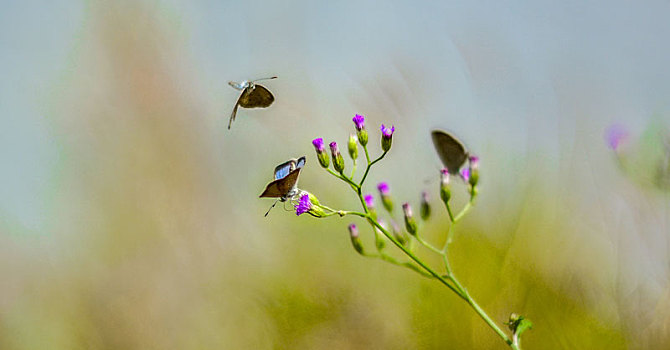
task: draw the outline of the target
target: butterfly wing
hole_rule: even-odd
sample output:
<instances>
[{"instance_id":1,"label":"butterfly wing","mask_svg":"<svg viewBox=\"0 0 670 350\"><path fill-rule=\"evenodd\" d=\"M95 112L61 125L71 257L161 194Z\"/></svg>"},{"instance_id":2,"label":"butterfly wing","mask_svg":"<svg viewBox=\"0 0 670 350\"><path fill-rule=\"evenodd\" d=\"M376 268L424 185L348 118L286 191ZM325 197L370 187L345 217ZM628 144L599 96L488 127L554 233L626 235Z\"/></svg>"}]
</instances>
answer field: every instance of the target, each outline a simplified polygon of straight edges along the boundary
<instances>
[{"instance_id":1,"label":"butterfly wing","mask_svg":"<svg viewBox=\"0 0 670 350\"><path fill-rule=\"evenodd\" d=\"M306 160L305 156L299 157L296 163L296 167L298 168L301 168L305 166Z\"/></svg>"},{"instance_id":2,"label":"butterfly wing","mask_svg":"<svg viewBox=\"0 0 670 350\"><path fill-rule=\"evenodd\" d=\"M255 84L253 87L249 87L245 89L240 97L239 105L245 108L262 108L269 107L274 101L274 97L270 91L266 88L261 85Z\"/></svg>"},{"instance_id":3,"label":"butterfly wing","mask_svg":"<svg viewBox=\"0 0 670 350\"><path fill-rule=\"evenodd\" d=\"M240 105L244 93L242 93L236 102L232 112L229 120L228 129L230 129L233 121L235 120L236 115L238 108Z\"/></svg>"},{"instance_id":4,"label":"butterfly wing","mask_svg":"<svg viewBox=\"0 0 670 350\"><path fill-rule=\"evenodd\" d=\"M302 168L297 168L284 177L273 181L268 184L263 192L259 197L261 198L266 197L277 198L281 198L287 196L291 191L297 187L298 177Z\"/></svg>"},{"instance_id":5,"label":"butterfly wing","mask_svg":"<svg viewBox=\"0 0 670 350\"><path fill-rule=\"evenodd\" d=\"M467 158L467 153L463 145L451 135L439 130L434 130L432 133L432 139L436 150L443 164L451 174L457 174L459 170L463 165Z\"/></svg>"},{"instance_id":6,"label":"butterfly wing","mask_svg":"<svg viewBox=\"0 0 670 350\"><path fill-rule=\"evenodd\" d=\"M295 170L296 166L296 159L292 159L288 161L277 166L274 171L274 176L275 180L277 180L286 177L291 171Z\"/></svg>"}]
</instances>

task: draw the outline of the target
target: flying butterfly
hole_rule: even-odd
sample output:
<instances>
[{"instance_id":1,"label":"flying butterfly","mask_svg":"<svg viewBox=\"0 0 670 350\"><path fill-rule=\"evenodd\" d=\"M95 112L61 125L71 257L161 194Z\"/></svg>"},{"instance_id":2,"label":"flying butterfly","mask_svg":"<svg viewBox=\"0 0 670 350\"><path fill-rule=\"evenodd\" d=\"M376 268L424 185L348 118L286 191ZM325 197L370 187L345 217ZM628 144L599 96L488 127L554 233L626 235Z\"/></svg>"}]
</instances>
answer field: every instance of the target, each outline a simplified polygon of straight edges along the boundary
<instances>
[{"instance_id":1,"label":"flying butterfly","mask_svg":"<svg viewBox=\"0 0 670 350\"><path fill-rule=\"evenodd\" d=\"M261 198L268 197L277 199L264 216L267 216L272 208L280 201L285 202L291 199L298 194L299 190L297 186L298 177L306 161L305 155L297 159L291 159L277 166L274 171L274 180L268 184L263 192L259 197Z\"/></svg>"},{"instance_id":2,"label":"flying butterfly","mask_svg":"<svg viewBox=\"0 0 670 350\"><path fill-rule=\"evenodd\" d=\"M228 129L231 128L232 123L235 119L238 107L249 108L265 108L270 106L274 101L274 96L268 89L263 86L255 83L264 80L276 79L277 77L271 77L249 81L245 80L240 83L230 81L228 84L232 87L242 92L235 105L229 120Z\"/></svg>"},{"instance_id":3,"label":"flying butterfly","mask_svg":"<svg viewBox=\"0 0 670 350\"><path fill-rule=\"evenodd\" d=\"M441 130L433 130L431 134L435 148L443 164L448 170L450 174L458 174L460 169L468 158L468 153L461 142L451 135Z\"/></svg>"}]
</instances>

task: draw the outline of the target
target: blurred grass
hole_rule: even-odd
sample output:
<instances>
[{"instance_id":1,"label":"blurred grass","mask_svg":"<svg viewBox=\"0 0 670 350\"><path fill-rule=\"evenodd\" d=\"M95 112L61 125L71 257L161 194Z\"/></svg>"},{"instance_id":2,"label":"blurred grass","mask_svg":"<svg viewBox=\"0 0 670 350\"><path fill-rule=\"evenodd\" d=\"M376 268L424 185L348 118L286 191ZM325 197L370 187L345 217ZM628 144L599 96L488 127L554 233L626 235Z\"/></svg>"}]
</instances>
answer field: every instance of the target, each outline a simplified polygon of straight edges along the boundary
<instances>
[{"instance_id":1,"label":"blurred grass","mask_svg":"<svg viewBox=\"0 0 670 350\"><path fill-rule=\"evenodd\" d=\"M266 220L255 206L255 180L269 178L271 166L260 175L235 161L246 152L260 152L252 143L225 148L222 128L212 130L190 88L178 38L170 37L172 23L148 4L130 9L118 4L90 3L87 29L64 90L57 98L53 127L63 149L62 167L54 189L53 228L40 237L10 234L21 229L3 221L0 239L0 270L4 279L0 300L0 349L191 349L214 348L239 349L474 349L505 348L503 344L468 307L443 287L410 271L360 257L351 249L345 227L349 220L297 218L277 207ZM628 283L620 280L636 273L622 269L618 249L626 250L626 242L608 231L617 224L595 225L580 209L589 205L541 181L531 181L507 188L483 187L478 206L459 229L451 247L453 268L471 293L495 320L502 324L513 311L532 319L535 327L523 338L526 349L579 349L670 348L667 282L662 277ZM347 187L328 179L304 179L327 205L347 207L356 203L340 194ZM444 217L422 226L422 234L438 243L446 228ZM405 192L414 191L400 177L391 182ZM237 197L242 187L254 201ZM365 243L372 250L370 232L365 228ZM439 260L422 252L423 256L439 265ZM398 166L389 159L387 170ZM433 202L436 215L443 209ZM542 172L524 176L541 178Z\"/></svg>"}]
</instances>

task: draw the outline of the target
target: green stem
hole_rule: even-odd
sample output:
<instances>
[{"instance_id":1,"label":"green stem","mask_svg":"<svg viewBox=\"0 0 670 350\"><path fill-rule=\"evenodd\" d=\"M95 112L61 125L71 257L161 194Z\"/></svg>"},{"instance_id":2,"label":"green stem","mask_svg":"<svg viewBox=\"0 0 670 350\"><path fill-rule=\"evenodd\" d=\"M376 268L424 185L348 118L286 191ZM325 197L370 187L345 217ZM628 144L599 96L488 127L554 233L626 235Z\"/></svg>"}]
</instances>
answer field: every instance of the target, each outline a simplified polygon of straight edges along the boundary
<instances>
[{"instance_id":1,"label":"green stem","mask_svg":"<svg viewBox=\"0 0 670 350\"><path fill-rule=\"evenodd\" d=\"M344 181L349 184L352 188L352 189L357 190L359 187L359 185L355 183L349 178L342 174L337 173L329 168L326 168L327 171L334 176Z\"/></svg>"},{"instance_id":2,"label":"green stem","mask_svg":"<svg viewBox=\"0 0 670 350\"><path fill-rule=\"evenodd\" d=\"M367 162L367 164L370 164L370 159L368 151L366 146L363 146L363 147L365 154Z\"/></svg>"},{"instance_id":3,"label":"green stem","mask_svg":"<svg viewBox=\"0 0 670 350\"><path fill-rule=\"evenodd\" d=\"M382 226L376 221L371 219L369 216L367 218L369 223L378 229L395 245L400 249L412 260L420 266L431 275L458 295L465 300L465 296L460 293L455 287L448 283L446 279L436 272L425 263L399 242Z\"/></svg>"},{"instance_id":4,"label":"green stem","mask_svg":"<svg viewBox=\"0 0 670 350\"><path fill-rule=\"evenodd\" d=\"M452 222L454 221L454 217L452 211L448 202L445 203L445 204L448 214L450 221Z\"/></svg>"},{"instance_id":5,"label":"green stem","mask_svg":"<svg viewBox=\"0 0 670 350\"><path fill-rule=\"evenodd\" d=\"M362 178L358 185L361 188L368 174L370 169L374 164L383 159L388 152L389 151L384 151L381 156L373 161L372 162L368 162L366 169ZM367 149L366 151L366 157L367 155Z\"/></svg>"},{"instance_id":6,"label":"green stem","mask_svg":"<svg viewBox=\"0 0 670 350\"><path fill-rule=\"evenodd\" d=\"M382 253L379 257L381 259L395 265L405 267L410 269L424 276L425 277L432 278L433 276L423 271L416 266L408 262L400 262L398 261L394 258L388 255Z\"/></svg>"},{"instance_id":7,"label":"green stem","mask_svg":"<svg viewBox=\"0 0 670 350\"><path fill-rule=\"evenodd\" d=\"M434 246L428 242L424 240L423 240L418 234L414 236L419 243L423 245L423 246L436 253L442 255L442 251Z\"/></svg>"}]
</instances>

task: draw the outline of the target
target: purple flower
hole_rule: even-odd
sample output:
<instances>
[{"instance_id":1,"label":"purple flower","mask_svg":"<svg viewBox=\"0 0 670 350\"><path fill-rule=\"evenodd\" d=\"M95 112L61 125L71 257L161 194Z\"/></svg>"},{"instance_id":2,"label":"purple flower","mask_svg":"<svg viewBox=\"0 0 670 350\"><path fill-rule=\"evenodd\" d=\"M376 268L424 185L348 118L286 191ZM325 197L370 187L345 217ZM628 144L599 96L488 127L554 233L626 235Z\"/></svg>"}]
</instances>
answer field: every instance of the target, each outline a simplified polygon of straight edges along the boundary
<instances>
[{"instance_id":1,"label":"purple flower","mask_svg":"<svg viewBox=\"0 0 670 350\"><path fill-rule=\"evenodd\" d=\"M296 215L300 215L309 212L312 208L312 204L311 202L308 194L303 194L300 198L298 204L295 205Z\"/></svg>"},{"instance_id":2,"label":"purple flower","mask_svg":"<svg viewBox=\"0 0 670 350\"><path fill-rule=\"evenodd\" d=\"M613 124L606 130L605 137L606 141L608 145L611 149L616 151L622 142L629 136L629 132L623 125L617 124Z\"/></svg>"},{"instance_id":3,"label":"purple flower","mask_svg":"<svg viewBox=\"0 0 670 350\"><path fill-rule=\"evenodd\" d=\"M337 143L333 141L333 142L330 143L329 146L333 155L338 154L339 154L339 149Z\"/></svg>"},{"instance_id":4,"label":"purple flower","mask_svg":"<svg viewBox=\"0 0 670 350\"><path fill-rule=\"evenodd\" d=\"M470 174L471 174L470 168L463 168L460 173L461 176L465 182L468 182L470 178Z\"/></svg>"},{"instance_id":5,"label":"purple flower","mask_svg":"<svg viewBox=\"0 0 670 350\"><path fill-rule=\"evenodd\" d=\"M323 152L325 149L323 138L317 138L313 140L312 143L315 148L317 152Z\"/></svg>"},{"instance_id":6,"label":"purple flower","mask_svg":"<svg viewBox=\"0 0 670 350\"><path fill-rule=\"evenodd\" d=\"M374 198L372 194L367 194L364 196L364 200L366 205L369 209L373 209L374 207Z\"/></svg>"},{"instance_id":7,"label":"purple flower","mask_svg":"<svg viewBox=\"0 0 670 350\"><path fill-rule=\"evenodd\" d=\"M352 119L355 125L355 127L357 131L361 131L365 126L365 121L363 116L358 114L357 113L353 119Z\"/></svg>"},{"instance_id":8,"label":"purple flower","mask_svg":"<svg viewBox=\"0 0 670 350\"><path fill-rule=\"evenodd\" d=\"M390 139L392 136L395 130L394 126L393 125L390 129L386 127L385 127L382 123L381 128L383 138Z\"/></svg>"},{"instance_id":9,"label":"purple flower","mask_svg":"<svg viewBox=\"0 0 670 350\"><path fill-rule=\"evenodd\" d=\"M385 182L380 182L377 187L379 191L382 196L389 195L390 193L390 189L389 185Z\"/></svg>"}]
</instances>

